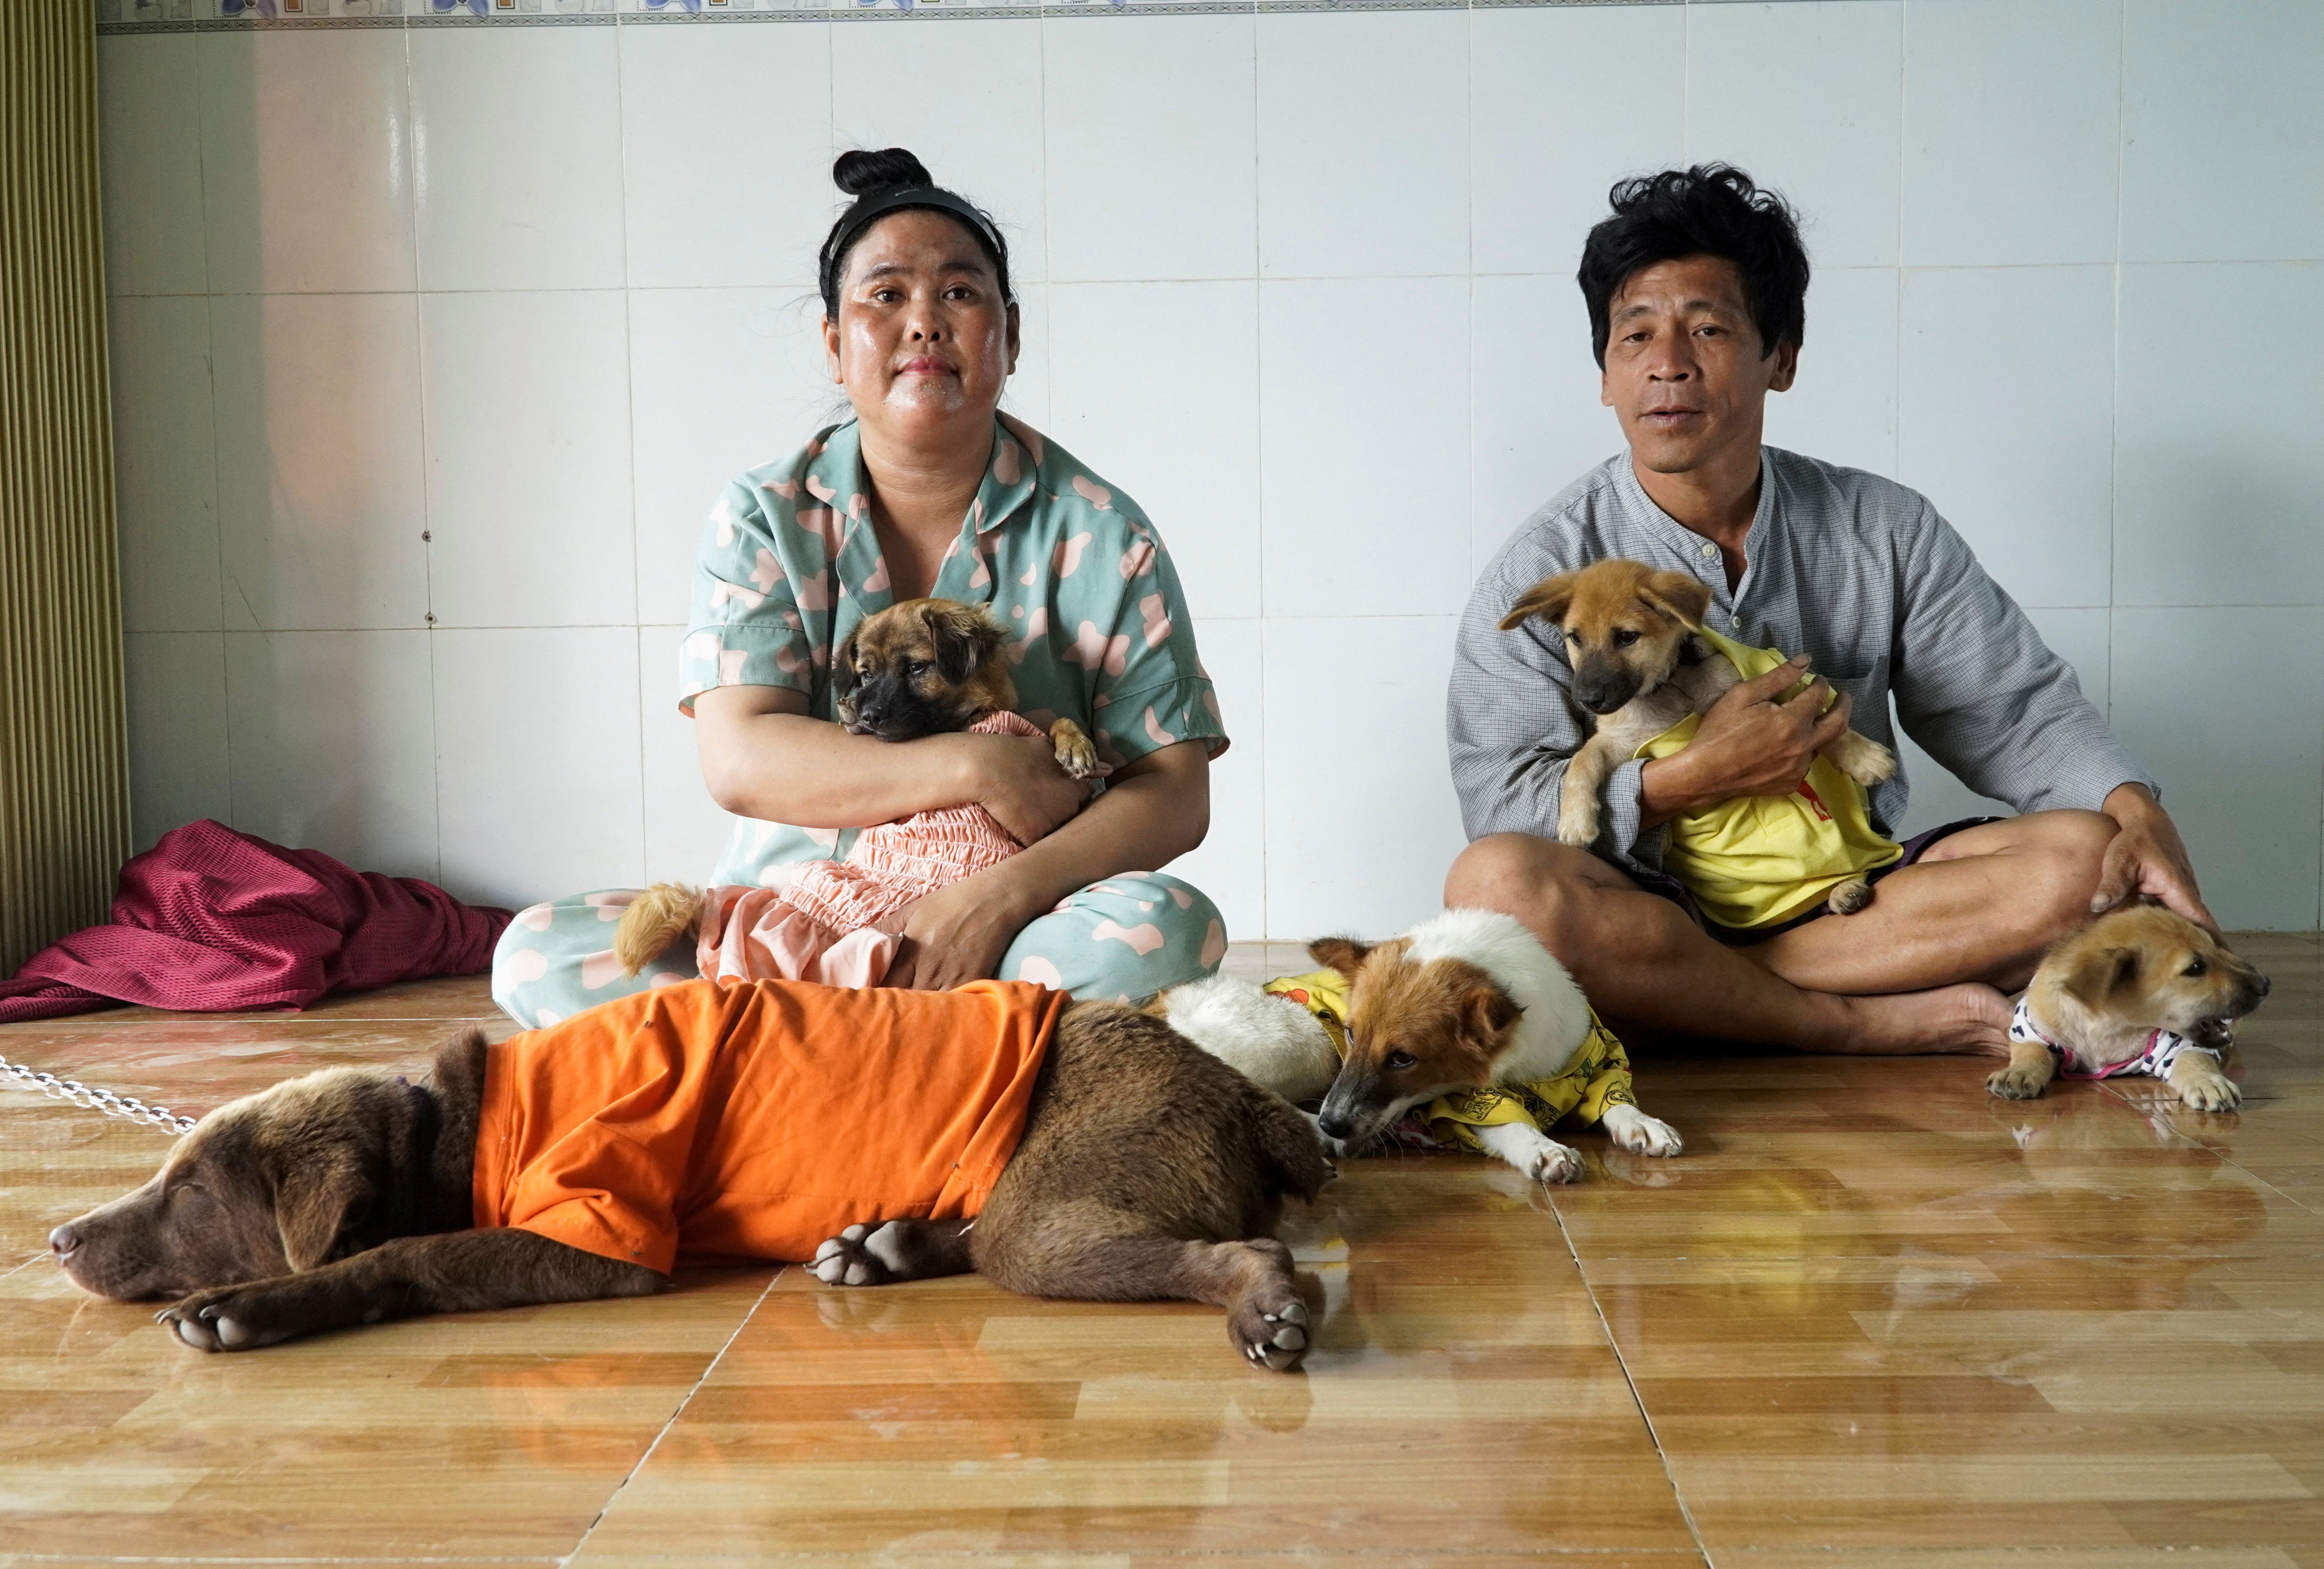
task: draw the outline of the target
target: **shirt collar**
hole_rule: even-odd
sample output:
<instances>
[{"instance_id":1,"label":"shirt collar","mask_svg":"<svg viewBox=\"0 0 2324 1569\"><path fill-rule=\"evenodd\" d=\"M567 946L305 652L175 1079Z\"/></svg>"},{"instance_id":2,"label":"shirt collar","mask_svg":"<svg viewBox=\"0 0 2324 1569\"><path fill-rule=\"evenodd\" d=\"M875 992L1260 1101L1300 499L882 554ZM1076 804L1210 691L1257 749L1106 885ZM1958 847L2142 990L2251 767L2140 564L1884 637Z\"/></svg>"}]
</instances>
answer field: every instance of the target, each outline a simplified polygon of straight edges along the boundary
<instances>
[{"instance_id":1,"label":"shirt collar","mask_svg":"<svg viewBox=\"0 0 2324 1569\"><path fill-rule=\"evenodd\" d=\"M1715 549L1711 558L1702 555L1703 546L1714 543L1675 520L1649 496L1637 477L1634 458L1628 449L1617 458L1618 482L1627 500L1641 518L1686 564L1687 570L1711 588L1717 601L1731 609L1739 603L1759 570L1762 555L1771 537L1775 509L1775 474L1764 444L1760 450L1759 495L1745 544L1747 564L1743 577L1730 591Z\"/></svg>"},{"instance_id":2,"label":"shirt collar","mask_svg":"<svg viewBox=\"0 0 2324 1569\"><path fill-rule=\"evenodd\" d=\"M1034 499L1045 444L1038 432L1006 417L996 417L992 452L956 539L938 571L932 594L969 602L990 602L997 590L991 562L998 532ZM837 568L838 596L852 604L858 618L893 604L894 596L871 517L870 483L862 460L860 424L852 418L825 433L807 468L807 485L813 500L802 499L802 505L822 505L836 513L837 548L832 558Z\"/></svg>"}]
</instances>

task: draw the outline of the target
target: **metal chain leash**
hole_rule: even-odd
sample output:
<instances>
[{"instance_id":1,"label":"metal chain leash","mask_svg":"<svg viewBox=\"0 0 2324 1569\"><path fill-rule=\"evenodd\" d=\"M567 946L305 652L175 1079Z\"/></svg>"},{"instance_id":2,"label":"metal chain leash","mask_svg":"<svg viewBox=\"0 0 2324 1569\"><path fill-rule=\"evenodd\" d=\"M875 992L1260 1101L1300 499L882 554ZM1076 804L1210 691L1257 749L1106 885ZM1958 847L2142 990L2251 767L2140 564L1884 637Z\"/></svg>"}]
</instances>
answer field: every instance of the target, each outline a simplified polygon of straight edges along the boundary
<instances>
[{"instance_id":1,"label":"metal chain leash","mask_svg":"<svg viewBox=\"0 0 2324 1569\"><path fill-rule=\"evenodd\" d=\"M0 1055L0 1080L12 1080L54 1098L97 1110L102 1114L162 1129L176 1136L182 1136L195 1126L193 1118L174 1114L168 1107L148 1105L137 1097L120 1096L8 1060Z\"/></svg>"}]
</instances>

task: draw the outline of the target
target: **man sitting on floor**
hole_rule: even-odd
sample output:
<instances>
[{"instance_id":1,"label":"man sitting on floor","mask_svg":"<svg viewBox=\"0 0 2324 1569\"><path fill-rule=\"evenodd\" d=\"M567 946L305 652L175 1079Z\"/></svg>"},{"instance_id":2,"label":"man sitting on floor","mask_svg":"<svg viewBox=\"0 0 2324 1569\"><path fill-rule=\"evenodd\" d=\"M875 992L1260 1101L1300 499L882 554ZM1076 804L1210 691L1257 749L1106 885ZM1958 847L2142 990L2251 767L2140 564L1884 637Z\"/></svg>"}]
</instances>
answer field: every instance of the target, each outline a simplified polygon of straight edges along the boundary
<instances>
[{"instance_id":1,"label":"man sitting on floor","mask_svg":"<svg viewBox=\"0 0 2324 1569\"><path fill-rule=\"evenodd\" d=\"M2062 661L1925 499L1895 482L1761 445L1765 399L1794 381L1810 269L1790 210L1737 170L1711 165L1625 182L1586 243L1580 271L1604 389L1629 446L1545 504L1481 573L1459 630L1447 715L1452 768L1471 842L1447 877L1446 904L1503 910L1526 922L1574 974L1600 1012L1628 1025L1843 1052L2005 1051L2011 1010L2002 993L2024 986L2043 949L2099 910L2144 893L2209 926L2185 849L2146 774L2120 748ZM1751 932L1707 931L1683 888L1659 868L1663 823L1735 796L1796 792L1817 749L1846 726L1888 744L1890 696L1905 730L1958 777L2024 814L1952 826L1913 840L1867 909ZM1707 627L1743 643L1811 656L1815 684L1788 702L1796 665L1738 684L1710 710L1683 752L1624 765L1609 778L1595 853L1554 840L1565 766L1585 739L1558 631L1537 619L1508 632L1498 626L1520 594L1543 579L1611 556L1695 575L1712 591ZM1882 831L1903 817L1908 787L1901 772L1870 793Z\"/></svg>"}]
</instances>

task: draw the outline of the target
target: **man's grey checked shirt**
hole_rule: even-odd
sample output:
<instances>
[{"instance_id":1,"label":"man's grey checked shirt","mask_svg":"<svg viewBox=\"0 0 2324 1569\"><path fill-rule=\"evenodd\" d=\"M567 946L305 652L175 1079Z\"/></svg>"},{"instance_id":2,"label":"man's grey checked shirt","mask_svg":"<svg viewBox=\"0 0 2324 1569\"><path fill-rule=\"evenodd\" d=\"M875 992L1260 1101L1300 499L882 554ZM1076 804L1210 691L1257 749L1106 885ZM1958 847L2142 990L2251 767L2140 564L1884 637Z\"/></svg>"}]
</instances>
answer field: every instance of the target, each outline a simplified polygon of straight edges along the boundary
<instances>
[{"instance_id":1,"label":"man's grey checked shirt","mask_svg":"<svg viewBox=\"0 0 2324 1569\"><path fill-rule=\"evenodd\" d=\"M1570 677L1560 633L1537 619L1507 633L1497 626L1517 597L1538 581L1603 558L1624 557L1694 576L1711 589L1711 628L1750 646L1812 655L1812 669L1853 699L1852 727L1893 748L1890 700L1905 732L1973 789L2024 811L2098 807L2120 783L2155 783L2116 742L2067 664L2047 647L2018 606L1984 571L1967 545L1919 493L1877 476L1766 446L1758 507L1746 542L1747 573L1730 593L1717 546L1673 520L1645 495L1625 451L1589 473L1532 517L1480 576L1457 634L1447 704L1452 774L1470 838L1512 830L1554 837L1565 766L1589 733L1565 692ZM1605 789L1605 827L1597 849L1632 868L1659 867L1662 830L1641 831L1640 760L1614 772ZM1910 789L1902 769L1870 794L1874 817L1886 833L1903 820Z\"/></svg>"}]
</instances>

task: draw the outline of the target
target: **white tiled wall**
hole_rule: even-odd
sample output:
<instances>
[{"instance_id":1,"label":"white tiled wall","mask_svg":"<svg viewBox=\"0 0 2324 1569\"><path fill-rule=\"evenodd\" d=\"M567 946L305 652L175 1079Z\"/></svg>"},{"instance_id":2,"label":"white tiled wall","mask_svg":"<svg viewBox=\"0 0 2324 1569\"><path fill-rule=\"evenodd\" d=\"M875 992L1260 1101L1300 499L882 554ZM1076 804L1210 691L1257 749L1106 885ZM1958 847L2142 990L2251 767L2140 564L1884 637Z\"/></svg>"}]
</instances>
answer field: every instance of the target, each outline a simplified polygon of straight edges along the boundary
<instances>
[{"instance_id":1,"label":"white tiled wall","mask_svg":"<svg viewBox=\"0 0 2324 1569\"><path fill-rule=\"evenodd\" d=\"M902 142L1000 216L1015 246L1028 350L1010 401L1149 509L1172 543L1236 741L1215 772L1212 840L1181 867L1217 896L1238 938L1390 930L1426 912L1461 838L1440 738L1450 632L1472 574L1534 506L1619 444L1598 391L1572 264L1615 178L1679 161L1729 159L1800 201L1816 267L1800 386L1772 405L1770 439L1918 486L1964 531L2165 783L2223 918L2251 927L2318 925L2324 784L2324 482L2317 473L2324 338L2324 7L2308 0L1904 0L1178 14L1137 0L1118 14L571 25L410 25L121 33L101 41L134 781L140 841L200 814L503 902L706 871L723 835L671 693L697 519L725 477L790 448L836 404L816 345L812 257L834 211L833 150ZM1914 827L1970 810L1969 793L1916 754ZM177 0L108 0L125 19L163 16ZM384 13L383 0L308 0L334 15Z\"/></svg>"}]
</instances>

